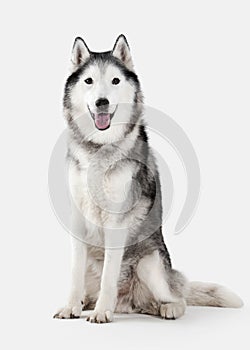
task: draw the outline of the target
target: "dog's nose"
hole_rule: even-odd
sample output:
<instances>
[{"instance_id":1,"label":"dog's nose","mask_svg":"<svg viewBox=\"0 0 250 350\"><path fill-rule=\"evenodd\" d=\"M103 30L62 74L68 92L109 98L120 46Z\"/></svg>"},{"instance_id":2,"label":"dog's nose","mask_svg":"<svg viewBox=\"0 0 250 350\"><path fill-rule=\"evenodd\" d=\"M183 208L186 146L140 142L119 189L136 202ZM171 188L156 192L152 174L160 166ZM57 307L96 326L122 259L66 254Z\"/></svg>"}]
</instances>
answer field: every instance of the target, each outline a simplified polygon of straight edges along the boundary
<instances>
[{"instance_id":1,"label":"dog's nose","mask_svg":"<svg viewBox=\"0 0 250 350\"><path fill-rule=\"evenodd\" d=\"M108 99L104 98L100 98L98 99L97 99L95 103L97 108L98 107L104 106L109 104L109 103Z\"/></svg>"}]
</instances>

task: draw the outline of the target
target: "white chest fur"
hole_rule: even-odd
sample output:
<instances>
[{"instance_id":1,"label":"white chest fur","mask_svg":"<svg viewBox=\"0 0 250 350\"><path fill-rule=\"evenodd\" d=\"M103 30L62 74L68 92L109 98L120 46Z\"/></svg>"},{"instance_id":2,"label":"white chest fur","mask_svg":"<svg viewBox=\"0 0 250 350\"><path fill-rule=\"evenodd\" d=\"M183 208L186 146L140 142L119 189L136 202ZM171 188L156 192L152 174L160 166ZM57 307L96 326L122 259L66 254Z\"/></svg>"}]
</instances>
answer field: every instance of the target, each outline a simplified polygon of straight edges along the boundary
<instances>
[{"instance_id":1,"label":"white chest fur","mask_svg":"<svg viewBox=\"0 0 250 350\"><path fill-rule=\"evenodd\" d=\"M136 170L137 165L126 157L126 151L115 148L111 145L107 146L93 154L81 147L74 147L74 152L72 152L74 144L70 144L72 154L74 159L69 161L69 187L72 200L84 218L86 231L88 232L87 239L96 245L102 245L103 241L103 228L114 228L118 223L120 228L124 224L126 227L126 213L130 208L132 204L132 200L130 193L133 175Z\"/></svg>"}]
</instances>

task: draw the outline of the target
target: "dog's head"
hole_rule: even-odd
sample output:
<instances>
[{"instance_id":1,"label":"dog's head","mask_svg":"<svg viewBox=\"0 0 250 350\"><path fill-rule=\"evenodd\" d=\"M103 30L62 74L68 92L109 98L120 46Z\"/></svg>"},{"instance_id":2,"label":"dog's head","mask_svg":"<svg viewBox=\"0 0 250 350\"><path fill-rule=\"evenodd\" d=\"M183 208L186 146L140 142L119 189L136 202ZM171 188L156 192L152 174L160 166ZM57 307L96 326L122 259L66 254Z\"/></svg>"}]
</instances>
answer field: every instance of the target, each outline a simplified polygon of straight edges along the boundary
<instances>
[{"instance_id":1,"label":"dog's head","mask_svg":"<svg viewBox=\"0 0 250 350\"><path fill-rule=\"evenodd\" d=\"M75 39L72 55L72 73L67 80L65 88L64 103L65 114L68 121L75 124L83 136L90 140L101 143L112 142L122 137L127 128L129 123L135 123L136 119L133 112L136 104L142 102L139 82L137 76L134 71L132 60L128 44L124 35L120 35L116 41L112 51L98 53L90 51L84 41L79 37Z\"/></svg>"}]
</instances>

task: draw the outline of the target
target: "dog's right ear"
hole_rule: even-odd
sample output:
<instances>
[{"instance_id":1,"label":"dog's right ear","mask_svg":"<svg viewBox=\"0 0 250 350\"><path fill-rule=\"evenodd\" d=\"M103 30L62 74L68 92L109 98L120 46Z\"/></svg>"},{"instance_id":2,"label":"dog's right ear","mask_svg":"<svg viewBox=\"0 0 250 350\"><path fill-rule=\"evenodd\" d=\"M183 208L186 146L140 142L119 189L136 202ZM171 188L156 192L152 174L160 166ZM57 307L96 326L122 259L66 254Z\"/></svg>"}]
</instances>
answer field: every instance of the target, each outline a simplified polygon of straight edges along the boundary
<instances>
[{"instance_id":1,"label":"dog's right ear","mask_svg":"<svg viewBox=\"0 0 250 350\"><path fill-rule=\"evenodd\" d=\"M84 64L90 56L90 52L86 44L82 38L78 37L75 40L73 47L71 60L72 64L72 69L73 71L77 70L80 66Z\"/></svg>"}]
</instances>

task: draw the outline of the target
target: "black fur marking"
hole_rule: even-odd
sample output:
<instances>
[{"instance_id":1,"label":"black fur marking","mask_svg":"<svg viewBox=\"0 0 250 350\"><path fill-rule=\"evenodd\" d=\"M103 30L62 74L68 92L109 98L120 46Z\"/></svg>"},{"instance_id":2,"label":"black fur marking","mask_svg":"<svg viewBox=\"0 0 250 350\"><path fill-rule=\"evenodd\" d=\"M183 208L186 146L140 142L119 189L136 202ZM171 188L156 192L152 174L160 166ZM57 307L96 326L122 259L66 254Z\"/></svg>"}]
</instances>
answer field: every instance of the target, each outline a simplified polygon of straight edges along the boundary
<instances>
[{"instance_id":1,"label":"black fur marking","mask_svg":"<svg viewBox=\"0 0 250 350\"><path fill-rule=\"evenodd\" d=\"M145 126L144 125L140 125L139 134L140 139L145 142L148 142L148 138L147 134L145 130Z\"/></svg>"}]
</instances>

